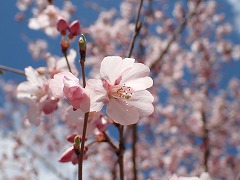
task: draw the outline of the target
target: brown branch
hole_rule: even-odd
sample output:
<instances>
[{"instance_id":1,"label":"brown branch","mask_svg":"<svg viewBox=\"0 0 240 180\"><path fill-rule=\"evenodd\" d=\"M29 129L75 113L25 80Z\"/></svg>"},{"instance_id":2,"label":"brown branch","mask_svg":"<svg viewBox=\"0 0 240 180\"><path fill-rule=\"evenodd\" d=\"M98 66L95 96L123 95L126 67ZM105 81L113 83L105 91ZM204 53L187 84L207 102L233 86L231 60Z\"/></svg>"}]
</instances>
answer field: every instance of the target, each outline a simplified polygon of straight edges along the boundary
<instances>
[{"instance_id":1,"label":"brown branch","mask_svg":"<svg viewBox=\"0 0 240 180\"><path fill-rule=\"evenodd\" d=\"M187 16L179 27L175 29L175 30L169 40L165 48L155 62L154 62L150 65L150 69L154 69L157 65L158 63L162 61L164 56L168 51L172 44L176 39L179 35L184 29L187 25L190 20L197 14L197 9L199 5L202 0L198 0L198 1L194 10ZM157 74L156 72L155 75Z\"/></svg>"},{"instance_id":2,"label":"brown branch","mask_svg":"<svg viewBox=\"0 0 240 180\"><path fill-rule=\"evenodd\" d=\"M203 124L203 146L204 152L203 163L205 172L208 172L208 161L210 153L209 144L209 131L207 127L207 123L206 116L205 112L203 112L201 113Z\"/></svg>"},{"instance_id":3,"label":"brown branch","mask_svg":"<svg viewBox=\"0 0 240 180\"><path fill-rule=\"evenodd\" d=\"M72 69L71 69L69 61L67 56L67 52L66 54L67 51L64 51L62 52L65 58L68 68L69 72L73 73L72 72Z\"/></svg>"},{"instance_id":4,"label":"brown branch","mask_svg":"<svg viewBox=\"0 0 240 180\"><path fill-rule=\"evenodd\" d=\"M124 180L124 161L123 157L125 149L124 145L124 141L123 132L124 126L122 125L118 125L119 137L119 149L117 153L119 166L120 178L120 180Z\"/></svg>"},{"instance_id":5,"label":"brown branch","mask_svg":"<svg viewBox=\"0 0 240 180\"><path fill-rule=\"evenodd\" d=\"M24 75L25 77L25 72L24 71L13 68L8 67L6 66L0 65L0 70L6 71L14 73L21 75Z\"/></svg>"},{"instance_id":6,"label":"brown branch","mask_svg":"<svg viewBox=\"0 0 240 180\"><path fill-rule=\"evenodd\" d=\"M140 14L143 2L143 0L141 0L140 3L138 10L137 16L135 24L135 28L134 35L132 39L129 51L128 58L130 58L132 54L132 52L134 48L135 42L138 35L142 26L142 23L139 24L139 22Z\"/></svg>"},{"instance_id":7,"label":"brown branch","mask_svg":"<svg viewBox=\"0 0 240 180\"><path fill-rule=\"evenodd\" d=\"M104 132L103 133L105 138L104 142L107 142L113 149L116 154L117 154L119 150L113 143L108 135Z\"/></svg>"},{"instance_id":8,"label":"brown branch","mask_svg":"<svg viewBox=\"0 0 240 180\"><path fill-rule=\"evenodd\" d=\"M89 115L89 112L86 112L84 116L84 122L83 127L82 138L80 150L80 157L78 159L78 179L81 180L82 180L82 167L83 163L84 149L85 140L87 128L87 124ZM79 47L80 59L80 63L82 72L83 86L85 89L86 85L86 80L85 67L86 49L86 40L84 36L85 35L81 35L80 39L79 40Z\"/></svg>"}]
</instances>

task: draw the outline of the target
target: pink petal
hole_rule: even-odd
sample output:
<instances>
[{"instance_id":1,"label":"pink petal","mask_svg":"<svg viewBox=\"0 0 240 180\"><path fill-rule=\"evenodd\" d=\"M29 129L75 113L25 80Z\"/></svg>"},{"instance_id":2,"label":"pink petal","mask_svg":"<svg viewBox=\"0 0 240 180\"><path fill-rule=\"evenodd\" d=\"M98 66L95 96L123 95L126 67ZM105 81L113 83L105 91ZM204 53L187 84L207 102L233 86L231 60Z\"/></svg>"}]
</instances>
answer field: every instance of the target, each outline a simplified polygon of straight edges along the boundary
<instances>
[{"instance_id":1,"label":"pink petal","mask_svg":"<svg viewBox=\"0 0 240 180\"><path fill-rule=\"evenodd\" d=\"M76 20L72 22L69 27L70 35L69 33L70 38L71 38L80 34L80 24L78 20Z\"/></svg>"},{"instance_id":2,"label":"pink petal","mask_svg":"<svg viewBox=\"0 0 240 180\"><path fill-rule=\"evenodd\" d=\"M146 90L141 90L143 91L138 91L134 93L127 103L131 106L134 106L138 111L140 115L144 115L147 116L153 113L154 109L153 105L152 104L154 100L154 98L150 92Z\"/></svg>"},{"instance_id":3,"label":"pink petal","mask_svg":"<svg viewBox=\"0 0 240 180\"><path fill-rule=\"evenodd\" d=\"M122 125L128 125L137 123L139 120L139 114L136 108L133 107L128 105L127 104L126 102L118 100L118 99L111 98L111 99L107 106L106 112L109 117L114 121Z\"/></svg>"},{"instance_id":4,"label":"pink petal","mask_svg":"<svg viewBox=\"0 0 240 180\"><path fill-rule=\"evenodd\" d=\"M114 85L115 81L121 76L122 72L123 72L129 68L132 68L135 60L131 58L125 58L124 61L121 57L117 56L107 56L109 57L105 57L101 63L100 72L101 77L107 81L108 81L109 84Z\"/></svg>"},{"instance_id":5,"label":"pink petal","mask_svg":"<svg viewBox=\"0 0 240 180\"><path fill-rule=\"evenodd\" d=\"M57 23L57 29L62 35L66 35L66 32L69 28L68 24L64 19L60 19Z\"/></svg>"},{"instance_id":6,"label":"pink petal","mask_svg":"<svg viewBox=\"0 0 240 180\"><path fill-rule=\"evenodd\" d=\"M43 103L42 107L42 111L46 114L49 114L56 110L58 107L58 99L48 99Z\"/></svg>"},{"instance_id":7,"label":"pink petal","mask_svg":"<svg viewBox=\"0 0 240 180\"><path fill-rule=\"evenodd\" d=\"M80 82L78 81L80 80L71 73L66 71L64 72L60 72L62 73L55 74L53 79L49 80L49 88L51 91L54 97L59 98L63 97L63 90L64 84L63 82L64 76L68 77L68 79L70 79L75 82Z\"/></svg>"},{"instance_id":8,"label":"pink petal","mask_svg":"<svg viewBox=\"0 0 240 180\"><path fill-rule=\"evenodd\" d=\"M74 153L75 154L73 146L69 148L62 154L62 155L58 161L61 162L65 163L66 162L71 162L72 161L72 157Z\"/></svg>"},{"instance_id":9,"label":"pink petal","mask_svg":"<svg viewBox=\"0 0 240 180\"><path fill-rule=\"evenodd\" d=\"M39 125L40 123L40 118L41 112L40 110L41 106L40 108L38 103L36 104L31 104L31 105L27 113L27 118L30 123L35 125Z\"/></svg>"},{"instance_id":10,"label":"pink petal","mask_svg":"<svg viewBox=\"0 0 240 180\"><path fill-rule=\"evenodd\" d=\"M73 134L69 136L68 135L67 140L72 143L74 142L74 138L77 137L75 136L79 134Z\"/></svg>"},{"instance_id":11,"label":"pink petal","mask_svg":"<svg viewBox=\"0 0 240 180\"><path fill-rule=\"evenodd\" d=\"M72 80L65 76L63 82L64 80L64 86L63 91L65 96L69 101L74 108L76 109L80 109L84 112L89 112L90 108L90 100L88 94L85 93L85 89L80 86L79 83Z\"/></svg>"}]
</instances>

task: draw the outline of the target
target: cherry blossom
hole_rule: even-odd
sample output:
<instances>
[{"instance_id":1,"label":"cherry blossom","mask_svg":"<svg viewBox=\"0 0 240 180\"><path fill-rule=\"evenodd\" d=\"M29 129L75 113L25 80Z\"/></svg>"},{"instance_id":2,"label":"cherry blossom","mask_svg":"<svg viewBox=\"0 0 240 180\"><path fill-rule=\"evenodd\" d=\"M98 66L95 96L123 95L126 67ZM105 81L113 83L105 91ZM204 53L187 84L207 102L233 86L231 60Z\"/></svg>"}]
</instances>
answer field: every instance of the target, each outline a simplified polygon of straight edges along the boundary
<instances>
[{"instance_id":1,"label":"cherry blossom","mask_svg":"<svg viewBox=\"0 0 240 180\"><path fill-rule=\"evenodd\" d=\"M20 83L17 88L17 97L22 101L28 104L29 104L30 108L27 114L27 119L32 123L36 125L40 124L40 116L43 111L45 114L49 114L56 110L58 106L57 103L58 103L58 99L54 98L50 92L48 90L48 82L45 77L41 76L36 70L31 67L28 67L24 69L27 77L27 81Z\"/></svg>"},{"instance_id":2,"label":"cherry blossom","mask_svg":"<svg viewBox=\"0 0 240 180\"><path fill-rule=\"evenodd\" d=\"M107 107L106 111L108 116L116 122L120 124L127 125L137 123L139 120L139 116L150 115L153 111L153 107L152 103L154 99L152 95L146 89L152 86L153 82L149 76L149 69L146 65L139 63L133 63L136 61L132 58L127 58L123 59L117 56L110 56L103 59L100 69L101 80L90 79L87 83L87 88L91 91L90 95L91 99L91 111L98 111L102 109L104 103L107 103Z\"/></svg>"},{"instance_id":3,"label":"cherry blossom","mask_svg":"<svg viewBox=\"0 0 240 180\"><path fill-rule=\"evenodd\" d=\"M52 92L54 97L59 98L63 98L61 97L65 96L73 107L75 109L80 109L84 112L89 112L90 102L89 97L82 86L79 83L79 79L69 72L63 72L54 75L54 79L50 80L49 84L49 88L50 88Z\"/></svg>"}]
</instances>

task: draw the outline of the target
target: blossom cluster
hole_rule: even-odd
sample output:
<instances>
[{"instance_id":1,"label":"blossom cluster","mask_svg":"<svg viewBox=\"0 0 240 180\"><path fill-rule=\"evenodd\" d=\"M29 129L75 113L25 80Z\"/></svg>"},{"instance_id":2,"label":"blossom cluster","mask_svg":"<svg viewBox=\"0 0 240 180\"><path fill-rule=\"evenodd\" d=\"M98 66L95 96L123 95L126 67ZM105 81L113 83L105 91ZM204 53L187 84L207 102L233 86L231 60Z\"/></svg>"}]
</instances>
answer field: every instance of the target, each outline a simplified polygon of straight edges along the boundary
<instances>
[{"instance_id":1,"label":"blossom cluster","mask_svg":"<svg viewBox=\"0 0 240 180\"><path fill-rule=\"evenodd\" d=\"M134 126L125 126L123 133L124 145L123 149L124 173L125 179L199 179L203 180L216 179L236 179L239 173L240 165L240 141L239 137L240 125L240 95L239 76L233 73L238 71L240 52L240 46L231 40L231 34L234 30L223 8L227 2L194 0L186 2L182 0L174 1L144 1L140 10L139 23L134 24L140 1L134 0L124 0L119 3L119 7L109 9L112 1L107 6L91 1L84 1L78 8L71 1L57 2L50 0L17 0L17 7L19 11L15 19L24 24L24 17L28 20L26 25L32 30L39 30L51 38L61 35L62 58L52 53L52 48L59 47L59 41L53 45L45 39L37 39L29 42L28 49L34 59L43 59L47 66L38 68L26 67L24 73L28 80L16 86L8 82L0 81L0 85L5 93L4 106L0 108L0 124L10 140L15 142L6 153L0 151L0 161L4 179L15 179L28 176L28 179L37 179L44 170L38 163L42 161L48 168L55 175L53 179L71 179L74 174L74 167L70 166L71 173L63 171L64 176L52 167L65 167L69 164L56 164L58 158L60 162L68 162L77 163L77 156L72 145L74 137L83 135L84 115L88 114L86 138L81 140L85 145L84 150L85 176L89 179L113 179L120 175L117 156L121 153L116 148L121 135L116 132L123 125L136 125ZM75 40L79 33L84 33L88 39L85 65L87 70L87 77L86 88L82 82L83 77L79 75L77 63L77 54L74 47ZM13 166L22 165L18 177L12 172L8 173L9 169L8 163L15 162ZM95 14L99 13L94 22L89 22L88 14ZM134 37L136 41L131 52L130 46ZM76 14L81 21L72 21ZM137 61L132 58L123 59L120 57L134 57ZM29 107L22 106L22 102L26 103ZM10 134L7 129L11 130Z\"/></svg>"}]
</instances>

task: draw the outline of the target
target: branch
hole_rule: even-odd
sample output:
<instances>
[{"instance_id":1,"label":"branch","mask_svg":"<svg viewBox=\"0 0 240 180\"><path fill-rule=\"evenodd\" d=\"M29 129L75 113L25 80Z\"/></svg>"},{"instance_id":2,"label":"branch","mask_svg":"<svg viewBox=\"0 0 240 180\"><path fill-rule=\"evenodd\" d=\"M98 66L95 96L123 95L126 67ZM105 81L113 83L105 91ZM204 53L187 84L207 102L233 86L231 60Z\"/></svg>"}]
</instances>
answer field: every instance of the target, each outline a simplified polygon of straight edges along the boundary
<instances>
[{"instance_id":1,"label":"branch","mask_svg":"<svg viewBox=\"0 0 240 180\"><path fill-rule=\"evenodd\" d=\"M133 140L132 147L132 158L133 168L133 172L134 180L135 180L139 179L137 177L137 173L136 156L136 150L137 134L137 124L133 124L135 125L132 125L132 129L133 133L132 136ZM128 58L130 58L132 54L132 52L134 48L135 42L138 35L142 26L142 23L139 24L139 20L142 7L143 1L144 0L141 0L139 6L137 16L135 23L135 30L134 35L132 39L129 51Z\"/></svg>"},{"instance_id":2,"label":"branch","mask_svg":"<svg viewBox=\"0 0 240 180\"><path fill-rule=\"evenodd\" d=\"M84 152L85 136L86 138L87 125L89 114L89 112L86 112L84 116L84 123L83 127L82 138L80 150L80 157L78 157L78 179L81 180L82 180L82 168ZM84 63L85 65L86 51L86 40L84 36L85 35L81 35L81 37L79 39L79 47L80 59L80 63L82 71L83 86L85 89L86 85L86 79L85 68Z\"/></svg>"},{"instance_id":3,"label":"branch","mask_svg":"<svg viewBox=\"0 0 240 180\"><path fill-rule=\"evenodd\" d=\"M155 62L152 63L152 65L150 65L150 69L154 69L157 65L158 63L162 61L164 56L168 51L172 44L176 39L179 35L184 29L187 25L190 20L197 14L197 9L199 5L202 0L198 0L198 1L194 10L189 14L187 18L185 18L182 24L177 28L175 30L169 40L165 48Z\"/></svg>"},{"instance_id":4,"label":"branch","mask_svg":"<svg viewBox=\"0 0 240 180\"><path fill-rule=\"evenodd\" d=\"M119 135L119 149L117 154L118 158L119 167L120 173L120 180L124 180L124 162L123 155L125 150L124 143L123 130L124 126L123 125L119 125L118 127Z\"/></svg>"},{"instance_id":5,"label":"branch","mask_svg":"<svg viewBox=\"0 0 240 180\"><path fill-rule=\"evenodd\" d=\"M14 73L25 76L25 72L24 71L13 68L8 67L1 65L0 66L0 70L6 71Z\"/></svg>"},{"instance_id":6,"label":"branch","mask_svg":"<svg viewBox=\"0 0 240 180\"><path fill-rule=\"evenodd\" d=\"M130 58L132 54L132 52L134 48L135 42L138 35L142 26L142 23L139 24L139 22L140 14L143 2L143 0L141 0L140 3L138 10L138 12L135 24L135 28L134 35L132 39L129 51L128 58Z\"/></svg>"}]
</instances>

